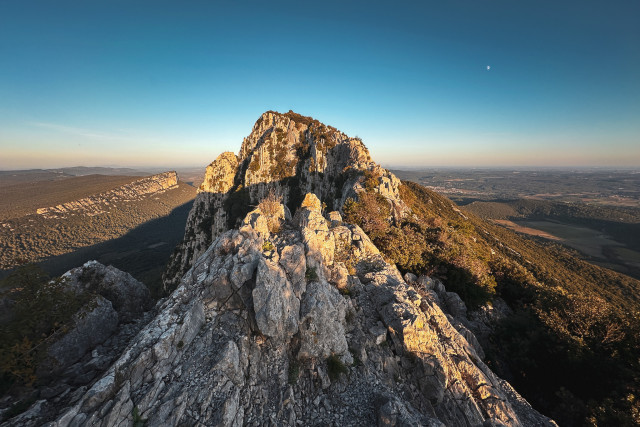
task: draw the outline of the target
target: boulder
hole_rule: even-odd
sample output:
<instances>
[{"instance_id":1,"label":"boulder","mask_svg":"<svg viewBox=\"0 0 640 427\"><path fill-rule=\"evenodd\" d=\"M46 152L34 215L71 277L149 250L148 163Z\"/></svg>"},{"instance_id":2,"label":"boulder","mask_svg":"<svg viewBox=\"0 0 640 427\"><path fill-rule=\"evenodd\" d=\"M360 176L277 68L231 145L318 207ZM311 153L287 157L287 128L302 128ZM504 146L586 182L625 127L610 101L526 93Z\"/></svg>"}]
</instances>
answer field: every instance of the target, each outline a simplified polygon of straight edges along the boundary
<instances>
[{"instance_id":1,"label":"boulder","mask_svg":"<svg viewBox=\"0 0 640 427\"><path fill-rule=\"evenodd\" d=\"M306 260L304 248L301 244L294 244L289 246L285 246L280 253L280 258L279 262L286 272L287 276L293 287L296 297L300 298L306 289L306 281L305 277L306 273Z\"/></svg>"},{"instance_id":2,"label":"boulder","mask_svg":"<svg viewBox=\"0 0 640 427\"><path fill-rule=\"evenodd\" d=\"M285 272L276 264L261 258L258 263L256 283L252 293L255 316L258 327L263 334L272 338L277 342L286 343L293 334L298 331L298 319L300 307L300 300L296 297L291 284L287 278Z\"/></svg>"},{"instance_id":3,"label":"boulder","mask_svg":"<svg viewBox=\"0 0 640 427\"><path fill-rule=\"evenodd\" d=\"M331 286L325 281L315 281L308 284L307 291L303 296L300 311L300 331L301 345L298 355L302 358L326 358L334 353L349 358L344 326L347 306L344 299L335 288Z\"/></svg>"},{"instance_id":4,"label":"boulder","mask_svg":"<svg viewBox=\"0 0 640 427\"><path fill-rule=\"evenodd\" d=\"M154 305L147 287L127 273L110 266L105 266L96 261L89 261L82 266L71 270L63 275L70 287L77 293L93 293L98 294L110 301L118 316L120 322L131 322Z\"/></svg>"}]
</instances>

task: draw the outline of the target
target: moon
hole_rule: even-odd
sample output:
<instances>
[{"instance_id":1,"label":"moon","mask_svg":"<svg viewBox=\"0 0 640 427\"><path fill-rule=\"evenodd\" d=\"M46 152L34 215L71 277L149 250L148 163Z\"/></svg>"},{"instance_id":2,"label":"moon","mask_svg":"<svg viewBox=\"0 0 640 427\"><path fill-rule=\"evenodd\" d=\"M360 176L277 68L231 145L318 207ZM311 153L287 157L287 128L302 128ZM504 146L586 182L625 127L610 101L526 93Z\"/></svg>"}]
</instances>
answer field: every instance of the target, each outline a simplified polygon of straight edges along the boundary
<instances>
[{"instance_id":1,"label":"moon","mask_svg":"<svg viewBox=\"0 0 640 427\"><path fill-rule=\"evenodd\" d=\"M488 64L486 67L486 68L488 72L491 68Z\"/></svg>"}]
</instances>

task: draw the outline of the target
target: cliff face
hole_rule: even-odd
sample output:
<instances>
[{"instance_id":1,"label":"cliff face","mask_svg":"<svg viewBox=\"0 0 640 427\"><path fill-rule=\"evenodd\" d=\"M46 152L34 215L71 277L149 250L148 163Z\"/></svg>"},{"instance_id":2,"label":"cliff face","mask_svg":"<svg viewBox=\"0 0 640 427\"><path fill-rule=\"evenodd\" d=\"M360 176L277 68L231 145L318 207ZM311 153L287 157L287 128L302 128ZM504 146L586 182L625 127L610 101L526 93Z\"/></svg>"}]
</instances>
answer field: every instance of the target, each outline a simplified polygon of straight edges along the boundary
<instances>
[{"instance_id":1,"label":"cliff face","mask_svg":"<svg viewBox=\"0 0 640 427\"><path fill-rule=\"evenodd\" d=\"M303 195L309 192L315 193L325 205L328 211L341 209L347 198L354 197L363 185L362 177L366 170L371 179L368 183L391 202L396 217L401 216L405 208L398 195L399 180L392 174L372 161L369 152L360 139L349 137L331 126L327 126L311 118L291 112L283 114L269 111L265 113L256 121L249 136L244 139L238 156L228 152L222 154L207 167L206 175L188 219L184 241L176 250L163 277L165 288L169 290L175 288L183 275L193 263L221 233L234 227L241 221L249 210L271 191L278 193L292 212L301 204Z\"/></svg>"},{"instance_id":2,"label":"cliff face","mask_svg":"<svg viewBox=\"0 0 640 427\"><path fill-rule=\"evenodd\" d=\"M160 307L158 316L145 327L103 377L56 419L53 426L122 425L132 422L134 412L149 425L335 425L522 426L553 425L552 421L534 411L509 385L495 376L483 363L475 347L454 328L426 286L408 286L395 267L386 263L364 232L356 226L343 224L337 211L331 214L331 223L322 216L320 200L310 193L292 219L284 208L265 212L258 208L247 215L239 228L222 233L195 263L172 294ZM419 283L430 283L442 294L441 284L421 278Z\"/></svg>"},{"instance_id":3,"label":"cliff face","mask_svg":"<svg viewBox=\"0 0 640 427\"><path fill-rule=\"evenodd\" d=\"M131 180L127 183L105 191L106 187L101 184L101 190L90 196L83 189L74 190L73 180L59 180L56 186L47 186L52 192L51 197L44 197L38 192L29 203L29 214L0 221L0 270L10 269L24 262L38 262L46 260L46 269L52 274L58 275L89 259L78 256L61 260L53 258L124 236L142 225L157 219L172 217L174 210L193 200L196 194L196 189L179 181L175 171ZM174 232L160 234L158 241L170 241L172 247L179 238ZM144 250L147 246L141 240L125 243L133 249ZM94 252L90 257L99 257L99 250L86 249ZM162 253L162 265L170 253ZM142 236L144 240L153 234L148 233ZM94 182L101 182L99 175ZM159 283L153 287L162 288ZM36 204L39 199L43 204Z\"/></svg>"}]
</instances>

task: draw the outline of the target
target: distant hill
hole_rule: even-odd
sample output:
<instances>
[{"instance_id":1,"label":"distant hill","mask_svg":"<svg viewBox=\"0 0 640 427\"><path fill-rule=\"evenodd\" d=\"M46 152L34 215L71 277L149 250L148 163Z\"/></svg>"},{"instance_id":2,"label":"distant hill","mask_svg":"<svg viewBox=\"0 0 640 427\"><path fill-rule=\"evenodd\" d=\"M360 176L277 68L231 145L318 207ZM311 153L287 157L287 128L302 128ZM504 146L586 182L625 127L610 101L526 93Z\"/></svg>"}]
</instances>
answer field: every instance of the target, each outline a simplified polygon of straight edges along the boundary
<instances>
[{"instance_id":1,"label":"distant hill","mask_svg":"<svg viewBox=\"0 0 640 427\"><path fill-rule=\"evenodd\" d=\"M67 176L59 179L27 182L0 187L0 268L6 272L21 263L46 261L43 265L51 274L59 274L88 260L97 258L107 263L113 263L145 280L151 288L159 284L161 272L173 247L180 239L189 206L195 195L197 189L178 180L175 171L148 177L105 175ZM119 247L104 243L119 238ZM134 232L135 239L124 238ZM94 168L75 168L89 171ZM30 172L24 176L35 174Z\"/></svg>"},{"instance_id":2,"label":"distant hill","mask_svg":"<svg viewBox=\"0 0 640 427\"><path fill-rule=\"evenodd\" d=\"M150 174L149 171L129 168L94 167L76 166L74 167L68 167L56 169L51 169L52 172L58 172L73 176L80 176L97 174L106 175L117 175L140 176L145 176Z\"/></svg>"},{"instance_id":3,"label":"distant hill","mask_svg":"<svg viewBox=\"0 0 640 427\"><path fill-rule=\"evenodd\" d=\"M47 181L56 181L77 176L96 175L102 175L115 176L119 175L126 176L147 176L153 174L152 172L128 168L87 167L80 166L63 168L53 169L40 169L18 170L0 171L0 187L29 183Z\"/></svg>"}]
</instances>

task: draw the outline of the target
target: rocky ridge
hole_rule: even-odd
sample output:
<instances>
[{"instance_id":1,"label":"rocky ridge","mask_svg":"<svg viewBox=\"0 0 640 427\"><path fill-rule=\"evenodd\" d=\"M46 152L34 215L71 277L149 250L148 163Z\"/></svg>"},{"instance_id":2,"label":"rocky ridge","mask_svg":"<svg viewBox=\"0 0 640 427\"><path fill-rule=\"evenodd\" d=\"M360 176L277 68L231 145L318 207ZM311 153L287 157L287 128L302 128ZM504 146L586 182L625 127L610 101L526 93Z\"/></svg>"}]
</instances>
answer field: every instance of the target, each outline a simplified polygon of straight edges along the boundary
<instances>
[{"instance_id":1,"label":"rocky ridge","mask_svg":"<svg viewBox=\"0 0 640 427\"><path fill-rule=\"evenodd\" d=\"M109 206L120 202L126 202L138 200L149 195L161 193L178 185L178 179L176 171L171 171L143 178L104 193L50 207L38 208L36 213L48 219L61 219L70 214L78 214L86 216L93 216L108 212Z\"/></svg>"},{"instance_id":2,"label":"rocky ridge","mask_svg":"<svg viewBox=\"0 0 640 427\"><path fill-rule=\"evenodd\" d=\"M243 144L239 154L223 153L210 165L187 223L184 241L177 249L165 275L165 285L174 291L156 307L157 313L94 383L57 407L57 416L47 415L50 426L127 425L144 422L149 425L311 425L546 426L556 424L536 411L507 383L496 376L483 362L483 351L472 330L481 330L494 314L467 316L465 305L455 293L447 292L442 283L426 276L401 275L395 266L388 263L360 227L343 222L340 211L349 197L356 199L361 191L376 192L391 205L390 222L411 214L399 196L399 179L373 162L362 142L303 115L268 112L262 115ZM18 420L20 425L41 425L43 401L39 401Z\"/></svg>"},{"instance_id":3,"label":"rocky ridge","mask_svg":"<svg viewBox=\"0 0 640 427\"><path fill-rule=\"evenodd\" d=\"M414 285L410 286L394 266L387 263L360 227L343 223L336 211L324 218L318 198L309 193L293 218L284 206L279 209L256 209L248 213L238 228L221 233L184 276L176 290L160 305L158 314L140 333L100 379L52 422L50 426L131 425L135 418L151 425L403 425L518 426L555 425L552 421L533 410L508 384L496 377L482 361L477 347L451 324L452 317L444 313L437 301L452 300L440 282L424 277L407 277Z\"/></svg>"}]
</instances>

